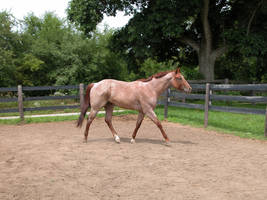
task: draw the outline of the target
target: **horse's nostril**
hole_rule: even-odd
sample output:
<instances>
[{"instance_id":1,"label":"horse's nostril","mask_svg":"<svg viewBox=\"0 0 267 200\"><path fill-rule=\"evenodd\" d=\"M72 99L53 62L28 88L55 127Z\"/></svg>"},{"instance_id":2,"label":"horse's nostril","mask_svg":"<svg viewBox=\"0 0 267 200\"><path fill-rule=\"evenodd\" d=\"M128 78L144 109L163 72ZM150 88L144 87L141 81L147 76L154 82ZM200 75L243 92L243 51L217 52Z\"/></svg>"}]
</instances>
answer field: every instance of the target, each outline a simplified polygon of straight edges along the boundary
<instances>
[{"instance_id":1,"label":"horse's nostril","mask_svg":"<svg viewBox=\"0 0 267 200\"><path fill-rule=\"evenodd\" d=\"M184 90L188 93L189 93L193 90L191 89L193 88L189 87Z\"/></svg>"}]
</instances>

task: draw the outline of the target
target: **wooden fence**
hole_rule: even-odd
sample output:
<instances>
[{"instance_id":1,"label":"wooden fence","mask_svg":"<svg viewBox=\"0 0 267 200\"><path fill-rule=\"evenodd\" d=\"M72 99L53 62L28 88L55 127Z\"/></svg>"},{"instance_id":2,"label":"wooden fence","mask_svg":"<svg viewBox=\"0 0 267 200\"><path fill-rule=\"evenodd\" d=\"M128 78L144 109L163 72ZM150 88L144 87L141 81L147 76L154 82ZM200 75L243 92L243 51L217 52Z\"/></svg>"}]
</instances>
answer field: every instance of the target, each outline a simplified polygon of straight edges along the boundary
<instances>
[{"instance_id":1,"label":"wooden fence","mask_svg":"<svg viewBox=\"0 0 267 200\"><path fill-rule=\"evenodd\" d=\"M225 84L212 84L206 83L208 84L191 84L193 91L201 91L205 94L193 94L195 93L189 94L181 93L175 90L168 89L164 94L163 99L159 100L158 104L164 105L164 117L167 118L168 116L168 106L184 107L187 108L201 109L205 111L204 118L204 127L208 127L208 114L209 110L214 110L218 111L239 113L250 114L260 114L265 115L265 129L264 134L267 138L267 105L266 109L244 108L225 106L218 106L212 105L212 100L221 101L235 101L242 102L257 103L261 102L267 104L267 97L263 96L245 96L225 95L221 95L213 94L213 92L218 91L245 91L249 92L253 91L253 93L258 92L267 92L267 84L241 84L237 85ZM203 100L204 104L185 103L185 99L196 100ZM182 102L177 102L177 99L182 100Z\"/></svg>"},{"instance_id":2,"label":"wooden fence","mask_svg":"<svg viewBox=\"0 0 267 200\"><path fill-rule=\"evenodd\" d=\"M208 111L211 110L240 113L258 114L262 114L266 116L265 129L264 133L267 138L267 105L266 110L262 109L242 108L236 107L222 106L218 106L212 105L212 101L233 101L244 102L257 103L262 102L267 104L267 97L261 96L244 96L222 95L213 94L214 91L240 91L267 92L267 84L233 84L235 85L227 84L195 84L191 84L193 91L199 91L203 93L201 94L194 93L190 94L186 94L178 92L177 91L168 89L164 94L163 99L159 100L158 104L164 105L164 115L166 119L168 116L168 106L184 107L188 108L201 109L205 111L204 120L204 127L208 127ZM18 102L18 108L1 109L0 113L19 112L21 120L24 120L24 111L46 110L79 108L79 106L83 104L84 88L84 84L69 86L53 86L31 87L23 87L19 85L18 87L4 88L0 88L0 92L17 92L17 98L0 98L0 102ZM61 99L79 99L80 105L47 106L43 107L35 107L25 108L23 103L26 101L47 100L58 100ZM44 91L46 90L50 91L63 90L79 90L79 95L53 96L25 97L23 97L23 91ZM186 99L195 100L203 100L205 104L201 104L187 103L185 102ZM183 102L178 102L174 100L182 98Z\"/></svg>"},{"instance_id":3,"label":"wooden fence","mask_svg":"<svg viewBox=\"0 0 267 200\"><path fill-rule=\"evenodd\" d=\"M0 98L0 102L18 102L18 107L16 108L2 109L1 108L0 113L2 113L19 112L20 116L20 118L23 122L24 118L24 112L27 111L49 110L62 109L66 109L79 108L79 106L82 105L83 101L84 91L84 84L79 84L81 85L61 86L51 86L29 87L22 87L20 84L18 87L4 88L0 88L0 93L7 92L16 92L17 94L17 99L16 97L10 98ZM24 107L24 102L27 101L48 100L62 100L64 99L78 99L80 100L80 105L71 105L55 106L31 107L27 108ZM23 97L23 92L28 91L55 91L58 90L79 90L79 95L75 95L55 96L47 96L27 97Z\"/></svg>"}]
</instances>

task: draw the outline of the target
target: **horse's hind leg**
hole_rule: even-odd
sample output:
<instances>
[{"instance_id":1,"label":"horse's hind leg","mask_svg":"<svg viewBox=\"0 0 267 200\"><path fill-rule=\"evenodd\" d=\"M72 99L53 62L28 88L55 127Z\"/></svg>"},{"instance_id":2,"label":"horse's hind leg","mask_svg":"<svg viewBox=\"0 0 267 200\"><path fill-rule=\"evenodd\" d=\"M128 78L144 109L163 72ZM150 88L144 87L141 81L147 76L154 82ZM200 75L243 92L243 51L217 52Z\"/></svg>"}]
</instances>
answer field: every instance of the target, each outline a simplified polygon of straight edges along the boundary
<instances>
[{"instance_id":1,"label":"horse's hind leg","mask_svg":"<svg viewBox=\"0 0 267 200\"><path fill-rule=\"evenodd\" d=\"M90 126L92 122L95 118L98 112L98 110L91 109L90 113L88 117L88 122L87 120L86 128L84 134L84 141L87 142L87 139Z\"/></svg>"},{"instance_id":2,"label":"horse's hind leg","mask_svg":"<svg viewBox=\"0 0 267 200\"><path fill-rule=\"evenodd\" d=\"M107 103L105 107L106 114L105 117L105 121L107 124L110 130L111 131L115 141L118 143L120 143L120 139L115 130L112 124L112 116L114 105L110 103Z\"/></svg>"}]
</instances>

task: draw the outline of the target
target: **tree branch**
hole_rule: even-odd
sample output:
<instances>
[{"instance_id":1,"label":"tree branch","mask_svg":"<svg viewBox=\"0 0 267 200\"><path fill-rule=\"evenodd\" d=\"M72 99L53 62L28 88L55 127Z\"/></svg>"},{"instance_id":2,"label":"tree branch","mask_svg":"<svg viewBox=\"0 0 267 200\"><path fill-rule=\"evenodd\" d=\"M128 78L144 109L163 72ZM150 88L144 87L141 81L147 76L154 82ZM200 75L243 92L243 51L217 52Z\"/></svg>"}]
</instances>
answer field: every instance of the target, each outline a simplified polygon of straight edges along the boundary
<instances>
[{"instance_id":1,"label":"tree branch","mask_svg":"<svg viewBox=\"0 0 267 200\"><path fill-rule=\"evenodd\" d=\"M190 46L198 53L199 53L200 45L192 39L187 37L182 37L181 36L180 41Z\"/></svg>"},{"instance_id":2,"label":"tree branch","mask_svg":"<svg viewBox=\"0 0 267 200\"><path fill-rule=\"evenodd\" d=\"M224 46L216 49L211 53L211 57L215 60L227 51L227 46L226 45Z\"/></svg>"},{"instance_id":3,"label":"tree branch","mask_svg":"<svg viewBox=\"0 0 267 200\"><path fill-rule=\"evenodd\" d=\"M252 22L256 14L256 12L263 2L263 0L261 0L253 11L248 23L246 35L248 36L249 34Z\"/></svg>"}]
</instances>

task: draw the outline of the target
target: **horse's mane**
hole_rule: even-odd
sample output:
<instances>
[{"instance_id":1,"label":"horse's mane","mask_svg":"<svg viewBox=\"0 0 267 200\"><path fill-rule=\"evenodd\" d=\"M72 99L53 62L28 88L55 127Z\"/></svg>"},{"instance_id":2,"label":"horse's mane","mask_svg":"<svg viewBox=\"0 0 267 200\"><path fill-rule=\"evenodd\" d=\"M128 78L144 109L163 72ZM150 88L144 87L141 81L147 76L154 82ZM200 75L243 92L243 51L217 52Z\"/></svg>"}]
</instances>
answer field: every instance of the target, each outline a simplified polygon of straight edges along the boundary
<instances>
[{"instance_id":1,"label":"horse's mane","mask_svg":"<svg viewBox=\"0 0 267 200\"><path fill-rule=\"evenodd\" d=\"M158 79L159 78L163 77L167 74L173 71L174 70L170 71L159 72L147 78L142 79L138 79L137 81L148 82L152 80L154 78Z\"/></svg>"}]
</instances>

